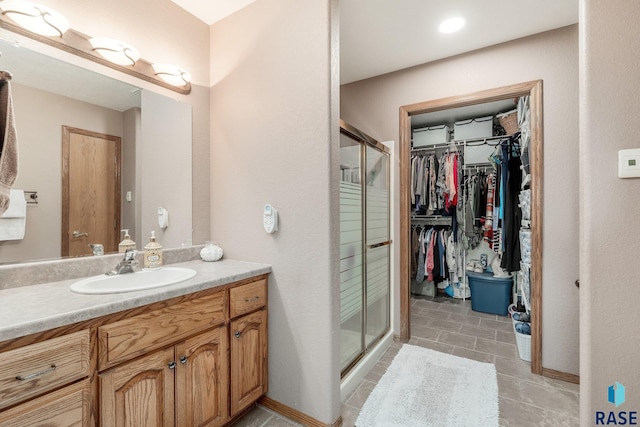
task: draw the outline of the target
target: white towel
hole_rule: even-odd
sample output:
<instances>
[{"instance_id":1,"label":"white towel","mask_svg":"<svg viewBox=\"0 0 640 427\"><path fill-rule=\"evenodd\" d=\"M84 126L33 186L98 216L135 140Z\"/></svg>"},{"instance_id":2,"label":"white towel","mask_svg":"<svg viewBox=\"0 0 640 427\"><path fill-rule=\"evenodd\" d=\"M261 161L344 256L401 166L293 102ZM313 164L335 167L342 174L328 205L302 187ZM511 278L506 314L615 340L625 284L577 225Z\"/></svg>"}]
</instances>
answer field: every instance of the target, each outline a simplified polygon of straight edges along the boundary
<instances>
[{"instance_id":1,"label":"white towel","mask_svg":"<svg viewBox=\"0 0 640 427\"><path fill-rule=\"evenodd\" d=\"M0 217L0 241L13 240L20 240L24 238L26 226L26 208L27 204L25 199L23 190L10 189L10 200L8 209Z\"/></svg>"}]
</instances>

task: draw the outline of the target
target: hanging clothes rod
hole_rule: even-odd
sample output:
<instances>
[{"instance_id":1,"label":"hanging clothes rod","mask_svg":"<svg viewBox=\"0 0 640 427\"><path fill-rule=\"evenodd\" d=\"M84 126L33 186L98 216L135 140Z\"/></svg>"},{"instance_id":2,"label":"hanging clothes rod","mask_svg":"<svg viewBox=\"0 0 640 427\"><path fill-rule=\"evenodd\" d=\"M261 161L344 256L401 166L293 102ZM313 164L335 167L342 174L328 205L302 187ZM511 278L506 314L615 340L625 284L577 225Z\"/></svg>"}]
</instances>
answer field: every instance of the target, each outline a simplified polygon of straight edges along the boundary
<instances>
[{"instance_id":1,"label":"hanging clothes rod","mask_svg":"<svg viewBox=\"0 0 640 427\"><path fill-rule=\"evenodd\" d=\"M494 146L499 144L503 140L509 140L513 135L501 135L499 136L487 137L467 139L463 140L456 140L449 142L430 145L424 147L412 148L411 152L429 151L433 151L438 149L447 148L457 148L463 146L474 147L472 146L490 145ZM498 144L489 144L493 141L498 141Z\"/></svg>"},{"instance_id":2,"label":"hanging clothes rod","mask_svg":"<svg viewBox=\"0 0 640 427\"><path fill-rule=\"evenodd\" d=\"M493 164L489 163L490 162L484 162L486 163L481 163L465 164L463 167L464 170L469 171L485 171L489 169L495 169Z\"/></svg>"},{"instance_id":3,"label":"hanging clothes rod","mask_svg":"<svg viewBox=\"0 0 640 427\"><path fill-rule=\"evenodd\" d=\"M433 225L452 225L452 216L411 216L411 222L419 223L423 223Z\"/></svg>"}]
</instances>

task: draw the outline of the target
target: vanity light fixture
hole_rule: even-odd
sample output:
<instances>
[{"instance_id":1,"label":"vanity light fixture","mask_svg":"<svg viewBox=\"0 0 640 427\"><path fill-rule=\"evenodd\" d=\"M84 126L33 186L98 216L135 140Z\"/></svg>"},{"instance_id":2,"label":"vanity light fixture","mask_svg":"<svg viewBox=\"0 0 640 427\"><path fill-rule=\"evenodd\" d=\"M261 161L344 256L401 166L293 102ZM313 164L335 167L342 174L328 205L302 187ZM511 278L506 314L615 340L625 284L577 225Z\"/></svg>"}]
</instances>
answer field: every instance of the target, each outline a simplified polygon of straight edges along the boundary
<instances>
[{"instance_id":1,"label":"vanity light fixture","mask_svg":"<svg viewBox=\"0 0 640 427\"><path fill-rule=\"evenodd\" d=\"M452 33L460 30L465 24L464 18L460 17L452 17L442 22L439 26L439 32L447 34Z\"/></svg>"},{"instance_id":2,"label":"vanity light fixture","mask_svg":"<svg viewBox=\"0 0 640 427\"><path fill-rule=\"evenodd\" d=\"M0 3L0 9L3 15L5 15L21 27L31 32L44 36L56 36L61 37L70 27L66 18L57 12L49 8L23 0L5 0Z\"/></svg>"},{"instance_id":3,"label":"vanity light fixture","mask_svg":"<svg viewBox=\"0 0 640 427\"><path fill-rule=\"evenodd\" d=\"M89 39L89 41L93 48L93 50L109 61L116 64L125 66L126 65L133 66L141 57L137 49L130 45L121 41L105 37L96 37Z\"/></svg>"},{"instance_id":4,"label":"vanity light fixture","mask_svg":"<svg viewBox=\"0 0 640 427\"><path fill-rule=\"evenodd\" d=\"M174 86L180 87L188 84L191 80L191 76L189 72L181 68L174 65L168 64L155 64L155 62L152 66L156 75L166 82Z\"/></svg>"}]
</instances>

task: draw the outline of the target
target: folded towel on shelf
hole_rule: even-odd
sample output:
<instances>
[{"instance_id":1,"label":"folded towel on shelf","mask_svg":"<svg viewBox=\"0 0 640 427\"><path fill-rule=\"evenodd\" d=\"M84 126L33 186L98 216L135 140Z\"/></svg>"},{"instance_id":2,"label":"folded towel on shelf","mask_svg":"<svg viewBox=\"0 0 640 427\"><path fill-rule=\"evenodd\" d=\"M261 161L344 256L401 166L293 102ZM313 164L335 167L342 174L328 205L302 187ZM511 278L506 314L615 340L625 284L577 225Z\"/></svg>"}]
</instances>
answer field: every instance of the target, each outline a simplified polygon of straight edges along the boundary
<instances>
[{"instance_id":1,"label":"folded towel on shelf","mask_svg":"<svg viewBox=\"0 0 640 427\"><path fill-rule=\"evenodd\" d=\"M17 177L18 169L18 157L17 134L13 110L13 106L10 83L8 81L0 82L0 214L4 213L9 207L10 196L9 191L13 185Z\"/></svg>"},{"instance_id":2,"label":"folded towel on shelf","mask_svg":"<svg viewBox=\"0 0 640 427\"><path fill-rule=\"evenodd\" d=\"M26 208L27 204L24 195L24 191L12 189L9 193L10 195L8 208L0 217L0 241L13 240L20 240L24 238L26 226Z\"/></svg>"}]
</instances>

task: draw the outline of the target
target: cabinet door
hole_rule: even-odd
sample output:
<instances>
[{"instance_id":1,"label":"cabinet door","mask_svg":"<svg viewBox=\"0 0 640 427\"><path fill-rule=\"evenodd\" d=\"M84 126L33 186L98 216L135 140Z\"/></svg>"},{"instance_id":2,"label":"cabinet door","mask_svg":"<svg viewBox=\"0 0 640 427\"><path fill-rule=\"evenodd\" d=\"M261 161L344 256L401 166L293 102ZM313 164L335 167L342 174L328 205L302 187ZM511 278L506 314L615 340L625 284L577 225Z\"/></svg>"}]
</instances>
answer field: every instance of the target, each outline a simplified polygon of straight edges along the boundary
<instances>
[{"instance_id":1,"label":"cabinet door","mask_svg":"<svg viewBox=\"0 0 640 427\"><path fill-rule=\"evenodd\" d=\"M230 326L231 376L231 417L254 402L261 396L267 392L268 381L267 372L267 314L265 309L245 316L231 322Z\"/></svg>"},{"instance_id":2,"label":"cabinet door","mask_svg":"<svg viewBox=\"0 0 640 427\"><path fill-rule=\"evenodd\" d=\"M100 374L101 426L132 427L170 427L174 425L174 375L175 363L173 347L155 352L136 360L118 366Z\"/></svg>"},{"instance_id":3,"label":"cabinet door","mask_svg":"<svg viewBox=\"0 0 640 427\"><path fill-rule=\"evenodd\" d=\"M229 420L228 399L228 380L229 376L228 357L228 336L226 327L220 327L204 333L176 345L176 354L178 365L176 369L176 411L178 427L211 427L222 426Z\"/></svg>"}]
</instances>

